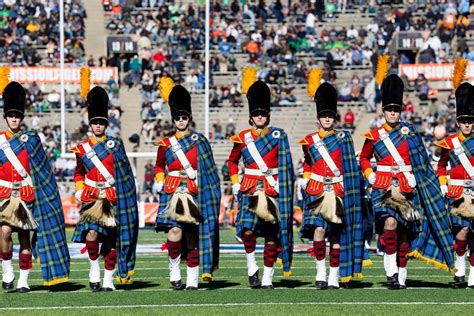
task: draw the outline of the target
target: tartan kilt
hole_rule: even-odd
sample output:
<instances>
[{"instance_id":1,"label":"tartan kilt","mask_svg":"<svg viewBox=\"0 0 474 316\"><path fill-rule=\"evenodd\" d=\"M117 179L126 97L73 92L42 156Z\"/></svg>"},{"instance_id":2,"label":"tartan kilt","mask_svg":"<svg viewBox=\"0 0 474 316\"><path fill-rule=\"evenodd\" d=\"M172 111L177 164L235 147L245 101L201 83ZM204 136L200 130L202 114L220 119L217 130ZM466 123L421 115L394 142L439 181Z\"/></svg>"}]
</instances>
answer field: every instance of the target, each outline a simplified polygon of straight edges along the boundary
<instances>
[{"instance_id":1,"label":"tartan kilt","mask_svg":"<svg viewBox=\"0 0 474 316\"><path fill-rule=\"evenodd\" d=\"M93 230L99 233L99 239L98 237L99 242L103 242L104 237L113 237L117 235L116 227L112 228L110 227L106 227L93 223L83 223L76 226L72 239L73 242L78 243L86 243L86 236L89 230Z\"/></svg>"},{"instance_id":2,"label":"tartan kilt","mask_svg":"<svg viewBox=\"0 0 474 316\"><path fill-rule=\"evenodd\" d=\"M421 231L421 221L409 222L404 219L397 211L391 208L382 205L382 201L383 197L387 190L373 188L372 193L372 205L374 216L376 233L383 234L384 222L389 217L394 217L399 225L402 225L406 227L410 233L416 233ZM417 209L421 216L424 212L421 206L418 194L414 194L412 200L411 198L411 202Z\"/></svg>"},{"instance_id":3,"label":"tartan kilt","mask_svg":"<svg viewBox=\"0 0 474 316\"><path fill-rule=\"evenodd\" d=\"M463 228L465 227L469 228L469 230L472 234L474 231L474 220L466 219L468 218L458 216L450 215L451 221L453 228L453 233L456 234Z\"/></svg>"},{"instance_id":4,"label":"tartan kilt","mask_svg":"<svg viewBox=\"0 0 474 316\"><path fill-rule=\"evenodd\" d=\"M237 214L236 221L236 230L237 236L242 237L243 233L247 230L253 231L256 237L265 237L272 236L280 239L279 232L279 225L273 224L266 222L258 217L254 212L250 211L247 207L249 203L248 195L242 194L239 202L243 206Z\"/></svg>"},{"instance_id":5,"label":"tartan kilt","mask_svg":"<svg viewBox=\"0 0 474 316\"><path fill-rule=\"evenodd\" d=\"M310 208L304 207L304 214L302 227L299 234L301 238L306 238L313 241L314 234L314 230L318 227L324 228L328 232L332 230L332 224L328 222L323 218L321 214L314 214ZM307 194L304 200L304 204L307 205L320 197L309 195Z\"/></svg>"},{"instance_id":6,"label":"tartan kilt","mask_svg":"<svg viewBox=\"0 0 474 316\"><path fill-rule=\"evenodd\" d=\"M474 232L474 220L459 216L457 216L450 214L450 217L452 225L453 233L456 234L463 228L465 227L469 228L470 232ZM448 201L448 209L451 210L452 206L455 201L454 199L447 199Z\"/></svg>"},{"instance_id":7,"label":"tartan kilt","mask_svg":"<svg viewBox=\"0 0 474 316\"><path fill-rule=\"evenodd\" d=\"M182 225L177 221L173 219L167 215L169 206L169 202L171 201L173 194L168 194L163 191L160 195L159 207L158 212L156 219L155 232L163 232L167 233L171 229L175 227L182 228ZM197 196L192 196L194 203L198 206ZM183 181L181 185L186 185Z\"/></svg>"}]
</instances>

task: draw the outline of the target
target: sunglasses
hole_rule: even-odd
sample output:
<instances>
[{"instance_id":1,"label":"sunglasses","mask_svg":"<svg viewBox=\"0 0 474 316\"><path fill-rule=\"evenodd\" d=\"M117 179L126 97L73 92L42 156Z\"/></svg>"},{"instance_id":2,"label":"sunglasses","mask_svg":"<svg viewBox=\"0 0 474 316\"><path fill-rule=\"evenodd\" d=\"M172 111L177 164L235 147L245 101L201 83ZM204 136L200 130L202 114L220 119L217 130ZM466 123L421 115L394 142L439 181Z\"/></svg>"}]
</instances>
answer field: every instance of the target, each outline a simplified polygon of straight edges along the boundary
<instances>
[{"instance_id":1,"label":"sunglasses","mask_svg":"<svg viewBox=\"0 0 474 316\"><path fill-rule=\"evenodd\" d=\"M189 120L189 116L185 115L180 115L173 117L173 119L175 122L180 121L180 120L185 121Z\"/></svg>"},{"instance_id":2,"label":"sunglasses","mask_svg":"<svg viewBox=\"0 0 474 316\"><path fill-rule=\"evenodd\" d=\"M396 106L388 106L383 109L384 113L385 111L388 112L397 112L401 113L401 108Z\"/></svg>"},{"instance_id":3,"label":"sunglasses","mask_svg":"<svg viewBox=\"0 0 474 316\"><path fill-rule=\"evenodd\" d=\"M254 117L260 117L258 116L264 117L268 117L269 115L269 113L265 111L256 111L251 114L253 118Z\"/></svg>"},{"instance_id":4,"label":"sunglasses","mask_svg":"<svg viewBox=\"0 0 474 316\"><path fill-rule=\"evenodd\" d=\"M104 120L94 120L90 121L90 124L93 125L93 124L96 125L107 126L108 124L108 122Z\"/></svg>"}]
</instances>

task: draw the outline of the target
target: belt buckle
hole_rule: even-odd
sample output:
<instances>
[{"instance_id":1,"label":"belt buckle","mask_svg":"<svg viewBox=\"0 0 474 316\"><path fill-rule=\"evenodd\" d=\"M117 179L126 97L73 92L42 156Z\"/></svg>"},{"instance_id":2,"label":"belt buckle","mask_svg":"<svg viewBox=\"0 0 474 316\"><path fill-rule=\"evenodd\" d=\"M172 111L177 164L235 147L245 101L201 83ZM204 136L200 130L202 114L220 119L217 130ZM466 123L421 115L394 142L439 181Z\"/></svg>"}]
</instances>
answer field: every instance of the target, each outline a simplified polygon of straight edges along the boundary
<instances>
[{"instance_id":1,"label":"belt buckle","mask_svg":"<svg viewBox=\"0 0 474 316\"><path fill-rule=\"evenodd\" d=\"M177 143L173 145L172 144L171 148L174 153L175 153L181 149L181 146Z\"/></svg>"},{"instance_id":2,"label":"belt buckle","mask_svg":"<svg viewBox=\"0 0 474 316\"><path fill-rule=\"evenodd\" d=\"M183 179L186 178L187 178L187 174L185 170L179 170L179 177Z\"/></svg>"},{"instance_id":3,"label":"belt buckle","mask_svg":"<svg viewBox=\"0 0 474 316\"><path fill-rule=\"evenodd\" d=\"M273 171L272 169L268 169L264 172L263 173L265 177L269 177L273 176Z\"/></svg>"},{"instance_id":4,"label":"belt buckle","mask_svg":"<svg viewBox=\"0 0 474 316\"><path fill-rule=\"evenodd\" d=\"M465 180L464 182L464 186L467 187L473 187L474 185L474 181L470 180Z\"/></svg>"},{"instance_id":5,"label":"belt buckle","mask_svg":"<svg viewBox=\"0 0 474 316\"><path fill-rule=\"evenodd\" d=\"M1 146L2 150L5 150L10 147L10 143L7 141L6 141L2 143Z\"/></svg>"},{"instance_id":6,"label":"belt buckle","mask_svg":"<svg viewBox=\"0 0 474 316\"><path fill-rule=\"evenodd\" d=\"M105 182L96 182L96 188L101 190L105 188Z\"/></svg>"},{"instance_id":7,"label":"belt buckle","mask_svg":"<svg viewBox=\"0 0 474 316\"><path fill-rule=\"evenodd\" d=\"M244 140L245 144L249 144L253 142L254 140L252 136L250 135L246 135L248 136L245 136Z\"/></svg>"},{"instance_id":8,"label":"belt buckle","mask_svg":"<svg viewBox=\"0 0 474 316\"><path fill-rule=\"evenodd\" d=\"M455 147L454 150L455 154L458 155L462 154L464 152L464 148L461 146L457 147Z\"/></svg>"},{"instance_id":9,"label":"belt buckle","mask_svg":"<svg viewBox=\"0 0 474 316\"><path fill-rule=\"evenodd\" d=\"M332 177L323 177L323 183L326 185L331 184L333 183L332 179L333 181Z\"/></svg>"},{"instance_id":10,"label":"belt buckle","mask_svg":"<svg viewBox=\"0 0 474 316\"><path fill-rule=\"evenodd\" d=\"M18 190L22 187L22 183L19 181L14 181L16 182L12 182L12 190Z\"/></svg>"},{"instance_id":11,"label":"belt buckle","mask_svg":"<svg viewBox=\"0 0 474 316\"><path fill-rule=\"evenodd\" d=\"M398 166L391 166L391 169L392 173L399 173L401 168L399 167L401 166L396 165Z\"/></svg>"},{"instance_id":12,"label":"belt buckle","mask_svg":"<svg viewBox=\"0 0 474 316\"><path fill-rule=\"evenodd\" d=\"M112 175L110 175L106 177L106 181L109 185L113 186L115 183L115 181Z\"/></svg>"},{"instance_id":13,"label":"belt buckle","mask_svg":"<svg viewBox=\"0 0 474 316\"><path fill-rule=\"evenodd\" d=\"M88 152L87 151L86 156L88 159L92 159L96 154L94 150L92 150Z\"/></svg>"}]
</instances>

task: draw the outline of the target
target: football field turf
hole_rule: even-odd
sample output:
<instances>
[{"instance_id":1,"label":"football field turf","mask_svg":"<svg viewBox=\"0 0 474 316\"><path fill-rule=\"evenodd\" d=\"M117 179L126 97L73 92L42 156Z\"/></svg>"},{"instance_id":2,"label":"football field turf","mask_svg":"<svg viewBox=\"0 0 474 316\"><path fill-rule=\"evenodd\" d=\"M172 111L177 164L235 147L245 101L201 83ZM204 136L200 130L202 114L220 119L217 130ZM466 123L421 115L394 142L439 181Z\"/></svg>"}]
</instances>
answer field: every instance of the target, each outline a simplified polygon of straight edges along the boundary
<instances>
[{"instance_id":1,"label":"football field turf","mask_svg":"<svg viewBox=\"0 0 474 316\"><path fill-rule=\"evenodd\" d=\"M219 314L282 315L327 313L332 314L431 314L437 313L450 314L461 312L468 313L474 309L474 290L455 288L452 284L452 276L424 263L413 260L409 261L407 290L390 290L386 288L382 257L372 254L373 266L364 267L364 278L350 283L348 288L337 290L316 290L314 286L314 259L307 253L296 254L294 260L293 277L283 278L281 270L276 269L274 280L275 290L248 289L247 283L245 255L241 254L221 254L220 268L215 274L215 281L208 283L200 283L200 291L177 291L169 289L167 256L163 254L139 254L136 267L135 282L129 285L116 285L118 291L93 293L88 289L88 274L89 264L85 255L80 258L73 258L71 266L70 283L48 288L41 286L42 280L37 264L30 275L31 293L25 294L4 292L0 294L0 311L1 315L20 314L62 315L67 314L97 315L138 314L183 314L200 315ZM159 244L164 241L164 235L145 230L140 232L140 245ZM235 243L232 231L222 231L221 243ZM259 263L262 272L262 255L258 253ZM185 267L183 263L182 270L185 277ZM18 272L16 260L14 269Z\"/></svg>"}]
</instances>

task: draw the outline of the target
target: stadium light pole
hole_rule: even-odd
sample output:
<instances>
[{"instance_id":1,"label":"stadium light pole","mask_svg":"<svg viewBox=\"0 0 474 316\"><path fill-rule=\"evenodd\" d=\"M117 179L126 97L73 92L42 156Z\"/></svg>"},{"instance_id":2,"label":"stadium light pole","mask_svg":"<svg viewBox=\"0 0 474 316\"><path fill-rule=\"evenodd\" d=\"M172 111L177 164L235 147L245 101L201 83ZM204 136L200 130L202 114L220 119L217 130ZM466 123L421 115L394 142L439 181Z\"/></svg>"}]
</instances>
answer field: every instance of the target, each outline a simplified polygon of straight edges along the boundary
<instances>
[{"instance_id":1,"label":"stadium light pole","mask_svg":"<svg viewBox=\"0 0 474 316\"><path fill-rule=\"evenodd\" d=\"M61 156L66 155L65 132L65 89L64 66L64 0L59 0L60 18L59 24L60 36L60 91L61 121Z\"/></svg>"},{"instance_id":2,"label":"stadium light pole","mask_svg":"<svg viewBox=\"0 0 474 316\"><path fill-rule=\"evenodd\" d=\"M210 55L209 49L210 39L210 0L205 0L205 136L209 138L209 93L210 67L209 63Z\"/></svg>"}]
</instances>

